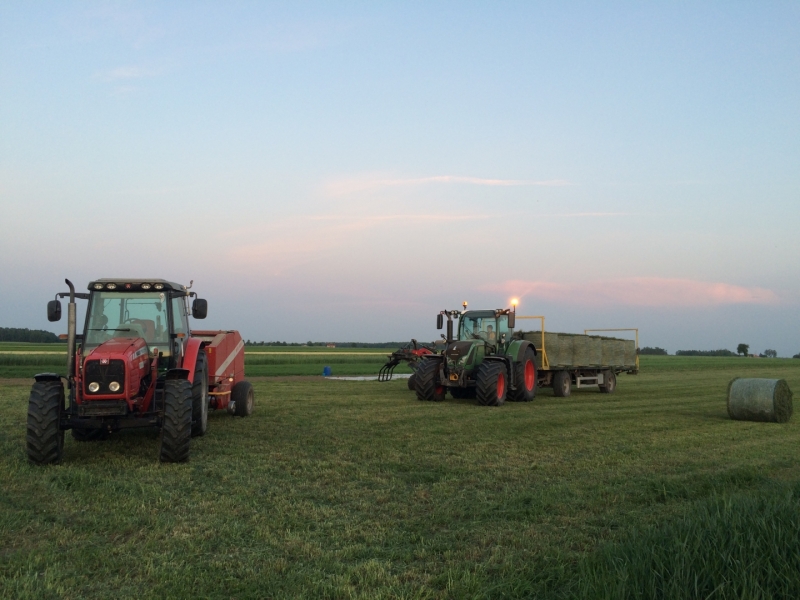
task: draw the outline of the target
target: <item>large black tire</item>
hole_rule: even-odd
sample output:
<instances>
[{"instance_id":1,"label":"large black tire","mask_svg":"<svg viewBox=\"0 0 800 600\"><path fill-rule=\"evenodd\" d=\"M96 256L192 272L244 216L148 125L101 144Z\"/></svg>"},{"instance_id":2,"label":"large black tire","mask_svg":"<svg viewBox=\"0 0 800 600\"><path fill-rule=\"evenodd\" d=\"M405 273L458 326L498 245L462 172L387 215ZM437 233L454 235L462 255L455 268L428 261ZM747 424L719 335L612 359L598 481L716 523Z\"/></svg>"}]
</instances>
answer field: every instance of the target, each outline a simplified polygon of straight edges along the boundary
<instances>
[{"instance_id":1,"label":"large black tire","mask_svg":"<svg viewBox=\"0 0 800 600\"><path fill-rule=\"evenodd\" d=\"M189 459L190 444L192 429L192 387L189 381L181 379L174 379L165 381L164 390L164 416L161 430L160 461L165 462L183 462Z\"/></svg>"},{"instance_id":2,"label":"large black tire","mask_svg":"<svg viewBox=\"0 0 800 600\"><path fill-rule=\"evenodd\" d=\"M535 398L536 394L538 381L537 378L538 375L535 362L535 356L532 348L527 348L524 353L521 361L515 363L515 390L510 390L508 400L516 402L530 402Z\"/></svg>"},{"instance_id":3,"label":"large black tire","mask_svg":"<svg viewBox=\"0 0 800 600\"><path fill-rule=\"evenodd\" d=\"M448 390L453 398L458 399L476 399L476 387L468 387L464 388L458 387L449 387Z\"/></svg>"},{"instance_id":4,"label":"large black tire","mask_svg":"<svg viewBox=\"0 0 800 600\"><path fill-rule=\"evenodd\" d=\"M418 401L432 401L439 402L444 400L446 391L444 387L438 381L438 377L440 361L432 359L425 359L421 363L416 372L415 389Z\"/></svg>"},{"instance_id":5,"label":"large black tire","mask_svg":"<svg viewBox=\"0 0 800 600\"><path fill-rule=\"evenodd\" d=\"M508 385L507 370L504 364L494 361L484 361L478 368L476 375L476 397L479 404L486 406L500 406L504 404L506 400L508 391Z\"/></svg>"},{"instance_id":6,"label":"large black tire","mask_svg":"<svg viewBox=\"0 0 800 600\"><path fill-rule=\"evenodd\" d=\"M236 416L245 417L252 415L254 404L254 392L251 384L248 381L244 380L239 382L233 387L231 395L231 401L235 403L234 408Z\"/></svg>"},{"instance_id":7,"label":"large black tire","mask_svg":"<svg viewBox=\"0 0 800 600\"><path fill-rule=\"evenodd\" d=\"M64 432L60 427L60 420L64 407L64 389L61 381L44 381L34 383L30 392L27 419L27 430L26 437L28 458L30 462L41 465L58 463L63 459L64 437Z\"/></svg>"},{"instance_id":8,"label":"large black tire","mask_svg":"<svg viewBox=\"0 0 800 600\"><path fill-rule=\"evenodd\" d=\"M553 380L552 384L555 397L569 397L571 393L571 377L568 371L557 371L553 376Z\"/></svg>"},{"instance_id":9,"label":"large black tire","mask_svg":"<svg viewBox=\"0 0 800 600\"><path fill-rule=\"evenodd\" d=\"M195 367L194 377L192 387L192 437L200 436L204 435L207 429L208 411L209 406L208 385L208 366L206 354L202 349L198 355Z\"/></svg>"},{"instance_id":10,"label":"large black tire","mask_svg":"<svg viewBox=\"0 0 800 600\"><path fill-rule=\"evenodd\" d=\"M600 392L603 393L610 394L614 392L616 388L616 376L612 370L606 370L602 372L604 383L599 386Z\"/></svg>"},{"instance_id":11,"label":"large black tire","mask_svg":"<svg viewBox=\"0 0 800 600\"><path fill-rule=\"evenodd\" d=\"M106 430L98 428L72 428L71 433L73 439L79 442L84 442L104 440L107 439L108 433Z\"/></svg>"},{"instance_id":12,"label":"large black tire","mask_svg":"<svg viewBox=\"0 0 800 600\"><path fill-rule=\"evenodd\" d=\"M415 391L416 379L416 373L412 373L410 377L408 378L407 383L408 389L412 391Z\"/></svg>"}]
</instances>

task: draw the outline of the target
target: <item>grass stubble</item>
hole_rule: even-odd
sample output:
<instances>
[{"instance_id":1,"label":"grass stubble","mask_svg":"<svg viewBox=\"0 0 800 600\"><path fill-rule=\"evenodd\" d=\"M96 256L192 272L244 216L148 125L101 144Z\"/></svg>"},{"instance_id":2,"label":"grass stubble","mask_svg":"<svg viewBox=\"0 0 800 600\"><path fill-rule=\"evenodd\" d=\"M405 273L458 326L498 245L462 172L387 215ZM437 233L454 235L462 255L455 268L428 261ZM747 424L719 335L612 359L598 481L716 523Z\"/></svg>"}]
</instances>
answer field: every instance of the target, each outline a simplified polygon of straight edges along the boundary
<instances>
[{"instance_id":1,"label":"grass stubble","mask_svg":"<svg viewBox=\"0 0 800 600\"><path fill-rule=\"evenodd\" d=\"M124 432L102 442L76 443L68 434L64 464L41 468L27 464L24 445L28 382L5 379L0 388L0 597L30 598L181 597L463 598L539 597L546 598L683 598L794 597L800 592L798 427L795 420L785 424L739 422L728 419L724 395L733 376L785 378L792 389L800 388L800 361L661 357L643 357L640 376L622 376L612 397L585 388L562 400L541 389L535 402L490 409L465 401L418 403L401 380L388 383L281 378L255 378L256 410L248 420L212 413L206 437L194 439L188 464L164 465L157 462L157 438L154 432Z\"/></svg>"}]
</instances>

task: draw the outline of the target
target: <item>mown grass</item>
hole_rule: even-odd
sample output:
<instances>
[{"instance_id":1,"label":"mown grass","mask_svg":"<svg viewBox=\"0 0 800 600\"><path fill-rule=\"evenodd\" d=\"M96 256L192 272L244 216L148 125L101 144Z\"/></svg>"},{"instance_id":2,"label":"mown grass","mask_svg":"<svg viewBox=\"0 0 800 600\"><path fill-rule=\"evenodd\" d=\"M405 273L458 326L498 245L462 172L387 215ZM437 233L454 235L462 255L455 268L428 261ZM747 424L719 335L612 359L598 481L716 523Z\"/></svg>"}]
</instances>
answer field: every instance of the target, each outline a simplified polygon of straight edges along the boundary
<instances>
[{"instance_id":1,"label":"mown grass","mask_svg":"<svg viewBox=\"0 0 800 600\"><path fill-rule=\"evenodd\" d=\"M64 465L41 468L29 466L23 453L28 382L6 381L0 391L0 597L45 598L161 597L488 598L517 597L567 598L654 597L671 598L732 597L779 597L797 587L798 524L791 516L800 478L797 419L785 425L730 421L725 412L726 383L734 376L781 377L800 390L800 361L643 357L640 376L620 376L617 393L610 397L585 388L562 400L543 389L535 402L487 409L466 401L418 403L402 381L386 383L280 378L256 380L257 408L249 420L213 413L207 436L194 440L191 461L183 465L158 464L155 434L131 431L100 442L78 444L68 437ZM726 568L727 555L741 567ZM655 589L652 581L676 582ZM636 596L636 589L657 591Z\"/></svg>"}]
</instances>

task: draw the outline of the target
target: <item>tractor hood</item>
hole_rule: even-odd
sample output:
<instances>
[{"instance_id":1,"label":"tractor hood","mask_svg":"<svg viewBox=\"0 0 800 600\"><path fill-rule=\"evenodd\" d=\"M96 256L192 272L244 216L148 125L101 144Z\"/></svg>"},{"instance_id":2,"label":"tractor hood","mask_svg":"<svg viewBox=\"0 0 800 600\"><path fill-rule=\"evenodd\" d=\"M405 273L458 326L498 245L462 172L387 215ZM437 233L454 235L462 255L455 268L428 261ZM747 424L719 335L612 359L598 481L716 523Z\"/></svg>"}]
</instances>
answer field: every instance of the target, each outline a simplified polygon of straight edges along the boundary
<instances>
[{"instance_id":1,"label":"tractor hood","mask_svg":"<svg viewBox=\"0 0 800 600\"><path fill-rule=\"evenodd\" d=\"M85 358L88 360L93 359L104 358L112 355L117 356L128 356L136 353L140 356L147 354L147 345L142 338L112 338L95 347Z\"/></svg>"},{"instance_id":2,"label":"tractor hood","mask_svg":"<svg viewBox=\"0 0 800 600\"><path fill-rule=\"evenodd\" d=\"M485 343L483 340L477 339L476 340L452 342L447 348L446 353L445 353L448 359L456 361L463 357L467 356L474 345L484 345Z\"/></svg>"}]
</instances>

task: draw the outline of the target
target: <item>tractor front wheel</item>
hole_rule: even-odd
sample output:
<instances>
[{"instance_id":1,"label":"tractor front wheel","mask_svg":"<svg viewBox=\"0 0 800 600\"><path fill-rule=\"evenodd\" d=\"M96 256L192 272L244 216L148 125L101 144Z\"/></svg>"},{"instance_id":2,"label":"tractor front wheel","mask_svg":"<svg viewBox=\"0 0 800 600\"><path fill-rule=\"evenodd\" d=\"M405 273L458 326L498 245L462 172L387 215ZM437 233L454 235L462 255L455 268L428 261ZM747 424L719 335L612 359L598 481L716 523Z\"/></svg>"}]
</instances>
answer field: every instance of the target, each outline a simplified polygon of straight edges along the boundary
<instances>
[{"instance_id":1,"label":"tractor front wheel","mask_svg":"<svg viewBox=\"0 0 800 600\"><path fill-rule=\"evenodd\" d=\"M445 388L438 380L440 361L428 359L422 361L416 372L415 383L415 389L418 401L433 401L438 402L444 400L445 396Z\"/></svg>"},{"instance_id":2,"label":"tractor front wheel","mask_svg":"<svg viewBox=\"0 0 800 600\"><path fill-rule=\"evenodd\" d=\"M231 395L231 400L234 404L235 416L246 417L252 414L254 406L254 392L251 383L245 380L237 383L233 388Z\"/></svg>"},{"instance_id":3,"label":"tractor front wheel","mask_svg":"<svg viewBox=\"0 0 800 600\"><path fill-rule=\"evenodd\" d=\"M415 391L416 379L416 373L412 373L410 377L408 378L407 383L408 389L412 391Z\"/></svg>"},{"instance_id":4,"label":"tractor front wheel","mask_svg":"<svg viewBox=\"0 0 800 600\"><path fill-rule=\"evenodd\" d=\"M30 392L27 419L27 430L26 437L28 458L30 462L41 465L61 462L63 456L64 432L60 427L60 418L64 408L64 389L61 381L44 381L34 383Z\"/></svg>"},{"instance_id":5,"label":"tractor front wheel","mask_svg":"<svg viewBox=\"0 0 800 600\"><path fill-rule=\"evenodd\" d=\"M524 352L522 361L515 363L515 379L516 389L509 393L509 400L517 402L530 402L535 398L537 385L537 374L534 351L529 348Z\"/></svg>"},{"instance_id":6,"label":"tractor front wheel","mask_svg":"<svg viewBox=\"0 0 800 600\"><path fill-rule=\"evenodd\" d=\"M503 363L492 361L485 361L479 366L476 377L476 395L478 403L485 406L502 406L506 401L508 390L507 370Z\"/></svg>"},{"instance_id":7,"label":"tractor front wheel","mask_svg":"<svg viewBox=\"0 0 800 600\"><path fill-rule=\"evenodd\" d=\"M198 355L195 367L194 377L192 387L192 437L204 435L207 429L208 411L209 406L208 385L208 365L205 352L201 350Z\"/></svg>"},{"instance_id":8,"label":"tractor front wheel","mask_svg":"<svg viewBox=\"0 0 800 600\"><path fill-rule=\"evenodd\" d=\"M160 461L165 462L183 462L189 459L190 444L192 429L192 386L188 380L180 379L170 379L165 382L163 391L164 399L164 416L161 430Z\"/></svg>"}]
</instances>

